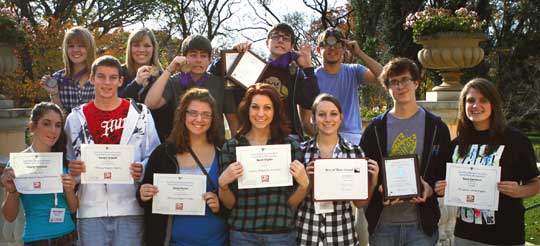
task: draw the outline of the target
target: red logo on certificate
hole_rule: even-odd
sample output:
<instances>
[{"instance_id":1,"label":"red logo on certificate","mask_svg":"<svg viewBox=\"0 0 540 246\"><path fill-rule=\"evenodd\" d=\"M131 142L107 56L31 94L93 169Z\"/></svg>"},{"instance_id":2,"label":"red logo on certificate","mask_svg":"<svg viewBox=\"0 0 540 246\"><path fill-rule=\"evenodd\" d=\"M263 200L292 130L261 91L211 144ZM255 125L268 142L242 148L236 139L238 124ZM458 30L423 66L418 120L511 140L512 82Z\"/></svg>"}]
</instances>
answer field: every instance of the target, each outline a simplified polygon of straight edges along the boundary
<instances>
[{"instance_id":1,"label":"red logo on certificate","mask_svg":"<svg viewBox=\"0 0 540 246\"><path fill-rule=\"evenodd\" d=\"M269 181L269 175L262 175L261 178L261 182L264 183L268 183Z\"/></svg>"},{"instance_id":2,"label":"red logo on certificate","mask_svg":"<svg viewBox=\"0 0 540 246\"><path fill-rule=\"evenodd\" d=\"M110 172L104 172L104 179L112 179L112 173Z\"/></svg>"},{"instance_id":3,"label":"red logo on certificate","mask_svg":"<svg viewBox=\"0 0 540 246\"><path fill-rule=\"evenodd\" d=\"M474 202L475 200L475 196L473 195L467 195L466 200L468 202Z\"/></svg>"},{"instance_id":4,"label":"red logo on certificate","mask_svg":"<svg viewBox=\"0 0 540 246\"><path fill-rule=\"evenodd\" d=\"M183 203L176 203L175 206L176 204L175 209L178 210L183 210Z\"/></svg>"},{"instance_id":5,"label":"red logo on certificate","mask_svg":"<svg viewBox=\"0 0 540 246\"><path fill-rule=\"evenodd\" d=\"M35 181L37 182L33 182L33 188L36 189L41 189L41 182L39 181Z\"/></svg>"}]
</instances>

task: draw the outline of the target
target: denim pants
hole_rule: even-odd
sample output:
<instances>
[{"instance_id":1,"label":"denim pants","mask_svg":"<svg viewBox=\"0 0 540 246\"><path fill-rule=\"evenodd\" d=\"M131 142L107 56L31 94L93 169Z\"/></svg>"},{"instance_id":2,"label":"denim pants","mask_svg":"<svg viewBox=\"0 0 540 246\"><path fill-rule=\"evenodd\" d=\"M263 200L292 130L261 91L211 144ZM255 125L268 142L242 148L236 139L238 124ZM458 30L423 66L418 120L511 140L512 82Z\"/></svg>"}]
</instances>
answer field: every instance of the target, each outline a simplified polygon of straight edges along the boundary
<instances>
[{"instance_id":1,"label":"denim pants","mask_svg":"<svg viewBox=\"0 0 540 246\"><path fill-rule=\"evenodd\" d=\"M143 215L138 216L119 216L109 217L87 218L78 218L79 232L79 236L80 246L128 246L126 245L135 246L139 246L143 245L144 226L143 225Z\"/></svg>"},{"instance_id":2,"label":"denim pants","mask_svg":"<svg viewBox=\"0 0 540 246\"><path fill-rule=\"evenodd\" d=\"M296 232L294 231L283 233L278 233L266 234L260 233L244 232L231 230L229 235L230 239L230 245L239 246L268 246L272 245L279 246L296 246Z\"/></svg>"},{"instance_id":3,"label":"denim pants","mask_svg":"<svg viewBox=\"0 0 540 246\"><path fill-rule=\"evenodd\" d=\"M407 245L412 246L432 246L437 244L438 238L438 232L436 229L431 237L425 234L420 224L416 223L412 223L410 224L378 224L373 234L370 236L369 241L370 245L377 246L403 246Z\"/></svg>"}]
</instances>

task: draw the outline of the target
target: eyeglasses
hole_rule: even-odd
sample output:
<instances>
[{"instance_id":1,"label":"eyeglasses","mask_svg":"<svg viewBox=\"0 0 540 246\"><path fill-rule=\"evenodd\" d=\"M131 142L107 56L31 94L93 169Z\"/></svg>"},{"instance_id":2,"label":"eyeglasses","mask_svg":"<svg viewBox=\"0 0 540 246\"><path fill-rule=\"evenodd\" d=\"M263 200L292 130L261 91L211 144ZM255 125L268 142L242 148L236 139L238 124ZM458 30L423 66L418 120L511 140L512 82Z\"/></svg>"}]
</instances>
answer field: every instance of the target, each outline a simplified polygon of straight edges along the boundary
<instances>
[{"instance_id":1,"label":"eyeglasses","mask_svg":"<svg viewBox=\"0 0 540 246\"><path fill-rule=\"evenodd\" d=\"M275 41L279 41L279 39L281 39L286 42L291 42L292 38L292 37L288 35L284 35L277 33L272 33L270 36L271 39Z\"/></svg>"},{"instance_id":2,"label":"eyeglasses","mask_svg":"<svg viewBox=\"0 0 540 246\"><path fill-rule=\"evenodd\" d=\"M404 87L408 85L413 81L412 78L408 77L406 77L400 80L389 80L389 86L392 88L398 88L399 86Z\"/></svg>"},{"instance_id":3,"label":"eyeglasses","mask_svg":"<svg viewBox=\"0 0 540 246\"><path fill-rule=\"evenodd\" d=\"M211 119L213 114L212 113L207 111L201 112L200 112L193 110L187 110L186 112L188 116L192 117L193 118L199 118L197 117L201 116L201 118L207 120Z\"/></svg>"}]
</instances>

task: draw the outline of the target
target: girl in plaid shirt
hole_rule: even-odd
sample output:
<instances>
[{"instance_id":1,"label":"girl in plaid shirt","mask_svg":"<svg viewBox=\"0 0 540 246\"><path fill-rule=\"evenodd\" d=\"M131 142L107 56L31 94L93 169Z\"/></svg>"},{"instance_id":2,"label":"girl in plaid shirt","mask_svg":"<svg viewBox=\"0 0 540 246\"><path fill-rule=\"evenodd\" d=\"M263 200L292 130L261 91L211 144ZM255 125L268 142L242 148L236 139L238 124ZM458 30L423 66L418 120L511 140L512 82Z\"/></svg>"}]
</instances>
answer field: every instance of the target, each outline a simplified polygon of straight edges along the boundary
<instances>
[{"instance_id":1,"label":"girl in plaid shirt","mask_svg":"<svg viewBox=\"0 0 540 246\"><path fill-rule=\"evenodd\" d=\"M351 201L341 201L319 202L314 201L310 191L302 204L300 204L297 214L297 241L298 245L311 245L315 246L322 245L359 245L354 228L354 215ZM312 107L313 121L316 126L317 133L315 138L302 143L300 147L307 167L307 171L309 175L313 175L314 169L314 159L321 158L364 158L364 154L359 146L351 144L339 135L338 132L342 122L343 116L342 110L339 102L336 98L328 94L324 93L318 96L315 100ZM373 160L368 160L368 171L371 177L369 194L372 193L377 183L377 178L379 170L377 163ZM364 207L368 204L368 200L364 201L352 201L356 207Z\"/></svg>"},{"instance_id":2,"label":"girl in plaid shirt","mask_svg":"<svg viewBox=\"0 0 540 246\"><path fill-rule=\"evenodd\" d=\"M65 113L69 114L73 108L94 99L94 86L89 82L90 69L96 55L96 45L92 33L84 27L73 27L65 33L62 47L63 55L64 69L58 71L50 75L46 75L42 77L40 84L49 94L51 101L63 108Z\"/></svg>"},{"instance_id":3,"label":"girl in plaid shirt","mask_svg":"<svg viewBox=\"0 0 540 246\"><path fill-rule=\"evenodd\" d=\"M298 161L301 157L298 142L287 136L286 124L283 124L284 115L278 92L270 85L258 83L248 88L244 97L239 106L240 128L235 138L226 142L222 149L222 157L225 169L219 178L219 197L225 207L231 210L228 222L230 229L230 245L296 245L295 234L295 209L302 201L307 193L309 182L304 165ZM291 144L291 157L290 172L294 179L293 186L242 189L238 189L237 179L243 175L243 166L250 163L241 163L236 160L236 146L270 145L273 144Z\"/></svg>"}]
</instances>

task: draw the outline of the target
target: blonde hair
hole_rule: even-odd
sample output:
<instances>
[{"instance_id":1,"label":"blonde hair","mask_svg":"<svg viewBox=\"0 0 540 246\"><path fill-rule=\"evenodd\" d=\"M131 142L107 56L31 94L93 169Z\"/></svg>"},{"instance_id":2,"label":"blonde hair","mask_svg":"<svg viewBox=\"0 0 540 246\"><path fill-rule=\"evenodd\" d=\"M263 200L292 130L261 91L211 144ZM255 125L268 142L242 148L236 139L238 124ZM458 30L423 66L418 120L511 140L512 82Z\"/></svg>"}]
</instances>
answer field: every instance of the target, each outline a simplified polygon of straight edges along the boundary
<instances>
[{"instance_id":1,"label":"blonde hair","mask_svg":"<svg viewBox=\"0 0 540 246\"><path fill-rule=\"evenodd\" d=\"M73 65L68 55L68 47L71 42L80 42L86 49L87 53L86 64L86 68L88 73L90 72L91 66L96 56L96 46L94 38L91 32L87 29L83 27L73 27L65 33L62 47L63 53L63 60L65 68L66 73L66 77L70 77L74 74L72 74Z\"/></svg>"},{"instance_id":2,"label":"blonde hair","mask_svg":"<svg viewBox=\"0 0 540 246\"><path fill-rule=\"evenodd\" d=\"M154 34L150 29L146 28L139 28L131 33L128 39L126 51L126 66L129 77L134 77L136 73L136 66L133 59L131 52L131 45L136 42L141 42L146 35L149 38L152 44L153 48L152 57L149 65L156 66L161 70L163 69L159 60L159 46L156 38Z\"/></svg>"}]
</instances>

